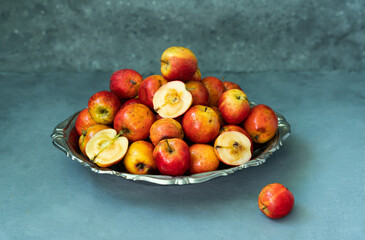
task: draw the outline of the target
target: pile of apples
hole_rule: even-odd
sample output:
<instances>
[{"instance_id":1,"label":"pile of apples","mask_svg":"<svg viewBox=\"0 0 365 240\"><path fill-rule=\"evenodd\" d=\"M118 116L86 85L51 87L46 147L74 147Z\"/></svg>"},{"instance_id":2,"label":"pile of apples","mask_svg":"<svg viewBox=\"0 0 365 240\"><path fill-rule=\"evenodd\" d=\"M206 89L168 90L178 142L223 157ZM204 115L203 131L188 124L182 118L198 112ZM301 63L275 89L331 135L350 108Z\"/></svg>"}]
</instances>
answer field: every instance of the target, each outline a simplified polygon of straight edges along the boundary
<instances>
[{"instance_id":1,"label":"pile of apples","mask_svg":"<svg viewBox=\"0 0 365 240\"><path fill-rule=\"evenodd\" d=\"M126 171L133 174L159 174L175 176L213 171L228 166L236 166L246 163L251 159L255 145L267 143L276 133L278 125L278 120L274 111L266 105L262 104L251 107L247 96L237 84L233 82L221 80L213 76L201 77L197 59L192 51L184 47L174 46L165 50L161 57L161 75L154 75L143 78L137 71L130 69L118 70L112 74L109 83L110 91L101 91L96 93L89 99L87 107L79 113L75 123L75 127L79 136L79 149L92 162L101 167L107 167L120 163L124 164Z\"/></svg>"}]
</instances>

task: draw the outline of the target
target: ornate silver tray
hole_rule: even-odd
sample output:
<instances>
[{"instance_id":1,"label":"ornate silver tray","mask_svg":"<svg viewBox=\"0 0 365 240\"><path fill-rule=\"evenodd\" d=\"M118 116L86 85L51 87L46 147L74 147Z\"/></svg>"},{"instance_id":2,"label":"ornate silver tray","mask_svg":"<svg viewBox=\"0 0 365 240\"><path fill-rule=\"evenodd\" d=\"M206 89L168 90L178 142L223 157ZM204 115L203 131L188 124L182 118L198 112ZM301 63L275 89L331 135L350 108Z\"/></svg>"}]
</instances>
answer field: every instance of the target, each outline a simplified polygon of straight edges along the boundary
<instances>
[{"instance_id":1,"label":"ornate silver tray","mask_svg":"<svg viewBox=\"0 0 365 240\"><path fill-rule=\"evenodd\" d=\"M139 181L143 181L163 185L179 185L201 183L215 178L232 174L239 170L246 168L260 165L266 162L266 159L281 147L283 143L290 134L291 133L290 126L282 114L276 112L278 119L278 129L276 135L267 144L260 146L256 146L251 161L239 166L222 168L218 170L209 172L191 175L177 176L176 177L163 175L139 175L127 173L123 168L122 163L108 168L102 168L91 162L80 152L78 145L78 135L75 128L75 122L79 112L77 112L57 125L54 130L51 136L54 145L61 150L66 153L67 157L78 162L87 167L94 172L101 174L107 174L119 176L128 180ZM250 104L254 106L255 102Z\"/></svg>"}]
</instances>

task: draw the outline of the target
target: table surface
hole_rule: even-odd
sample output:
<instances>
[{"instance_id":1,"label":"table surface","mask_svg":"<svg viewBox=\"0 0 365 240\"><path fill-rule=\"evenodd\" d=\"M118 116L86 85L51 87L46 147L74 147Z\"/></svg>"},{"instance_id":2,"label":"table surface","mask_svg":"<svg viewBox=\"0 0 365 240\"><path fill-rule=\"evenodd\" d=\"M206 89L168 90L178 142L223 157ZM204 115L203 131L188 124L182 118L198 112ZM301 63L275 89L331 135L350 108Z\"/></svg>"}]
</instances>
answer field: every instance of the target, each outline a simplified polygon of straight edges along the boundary
<instances>
[{"instance_id":1,"label":"table surface","mask_svg":"<svg viewBox=\"0 0 365 240\"><path fill-rule=\"evenodd\" d=\"M284 115L291 126L292 133L279 151L275 152L265 164L240 171L228 176L214 179L204 183L179 186L164 186L131 181L115 176L96 174L77 162L70 159L62 152L53 146L50 135L57 124L76 112L86 107L89 97L96 92L108 89L110 73L99 72L91 73L64 73L60 72L39 74L0 73L0 134L1 167L0 172L0 239L246 239L361 239L365 233L364 223L365 175L365 72L334 72L213 73L209 74L241 85L251 101L266 104ZM258 194L265 185L275 182L283 184L295 195L295 205L291 213L284 218L276 220L269 219L262 214L257 205Z\"/></svg>"}]
</instances>

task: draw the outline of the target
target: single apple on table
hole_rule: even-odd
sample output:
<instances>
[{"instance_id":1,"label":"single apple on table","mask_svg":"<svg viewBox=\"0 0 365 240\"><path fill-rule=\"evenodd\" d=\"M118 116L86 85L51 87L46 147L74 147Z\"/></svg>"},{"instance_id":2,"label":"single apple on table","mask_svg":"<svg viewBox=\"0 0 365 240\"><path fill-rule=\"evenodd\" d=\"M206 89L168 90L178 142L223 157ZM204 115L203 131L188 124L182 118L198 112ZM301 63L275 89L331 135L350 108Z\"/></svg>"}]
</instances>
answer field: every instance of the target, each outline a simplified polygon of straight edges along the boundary
<instances>
[{"instance_id":1,"label":"single apple on table","mask_svg":"<svg viewBox=\"0 0 365 240\"><path fill-rule=\"evenodd\" d=\"M117 113L114 119L113 126L116 131L124 136L128 138L129 142L147 139L149 135L149 131L151 126L155 120L155 117L152 111L146 106L142 104L136 103L135 104L131 104L125 107L120 109Z\"/></svg>"},{"instance_id":2,"label":"single apple on table","mask_svg":"<svg viewBox=\"0 0 365 240\"><path fill-rule=\"evenodd\" d=\"M156 146L161 140L171 138L176 138L183 139L184 137L184 133L181 124L177 121L173 119L169 118L163 118L158 120L153 123L150 129L150 134L149 136L152 143L152 144Z\"/></svg>"},{"instance_id":3,"label":"single apple on table","mask_svg":"<svg viewBox=\"0 0 365 240\"><path fill-rule=\"evenodd\" d=\"M94 163L101 167L108 167L113 165L121 161L125 155L127 151L128 147L128 140L125 136L120 136L115 129L105 129L98 132L90 139L86 145L85 151L88 158Z\"/></svg>"},{"instance_id":4,"label":"single apple on table","mask_svg":"<svg viewBox=\"0 0 365 240\"><path fill-rule=\"evenodd\" d=\"M192 106L197 105L201 105L208 106L209 102L209 93L207 89L201 82L197 81L189 81L185 83L186 89L191 93L193 100Z\"/></svg>"},{"instance_id":5,"label":"single apple on table","mask_svg":"<svg viewBox=\"0 0 365 240\"><path fill-rule=\"evenodd\" d=\"M219 166L220 162L220 161L216 155L214 149L211 145L205 144L194 144L190 146L191 162L189 172L192 174L202 173L217 170Z\"/></svg>"},{"instance_id":6,"label":"single apple on table","mask_svg":"<svg viewBox=\"0 0 365 240\"><path fill-rule=\"evenodd\" d=\"M263 104L255 105L251 110L249 114L243 123L243 126L246 131L251 137L253 141L260 144L265 143L274 137L276 133L278 126L278 119L274 111L268 106Z\"/></svg>"},{"instance_id":7,"label":"single apple on table","mask_svg":"<svg viewBox=\"0 0 365 240\"><path fill-rule=\"evenodd\" d=\"M225 91L222 95L219 100L218 107L224 121L229 124L239 124L243 122L248 115L250 111L250 105L248 99L246 95L242 90L236 89L232 89Z\"/></svg>"},{"instance_id":8,"label":"single apple on table","mask_svg":"<svg viewBox=\"0 0 365 240\"><path fill-rule=\"evenodd\" d=\"M194 74L196 73L198 65L197 59L194 53L190 49L183 47L178 46L174 46L169 48L164 51L161 57L161 72L163 76L166 80L170 81L174 80L187 81L191 80Z\"/></svg>"},{"instance_id":9,"label":"single apple on table","mask_svg":"<svg viewBox=\"0 0 365 240\"><path fill-rule=\"evenodd\" d=\"M96 124L87 129L79 138L79 147L81 152L86 156L86 152L85 151L86 145L91 138L98 132L105 129L110 129L112 128L107 125L101 124Z\"/></svg>"},{"instance_id":10,"label":"single apple on table","mask_svg":"<svg viewBox=\"0 0 365 240\"><path fill-rule=\"evenodd\" d=\"M124 158L124 165L129 173L141 175L142 174L150 174L155 172L156 168L155 159L154 161L153 154L154 146L150 143L146 141L141 140L139 141L133 142L129 147L126 154Z\"/></svg>"},{"instance_id":11,"label":"single apple on table","mask_svg":"<svg viewBox=\"0 0 365 240\"><path fill-rule=\"evenodd\" d=\"M155 93L153 97L153 105L154 109L161 117L166 118L176 118L183 114L188 110L191 105L193 100L190 92L186 90L185 84L180 81L171 81L161 86Z\"/></svg>"},{"instance_id":12,"label":"single apple on table","mask_svg":"<svg viewBox=\"0 0 365 240\"><path fill-rule=\"evenodd\" d=\"M225 89L223 82L219 79L215 77L211 76L210 76L203 78L201 81L207 89L209 93L209 106L218 106L218 102Z\"/></svg>"},{"instance_id":13,"label":"single apple on table","mask_svg":"<svg viewBox=\"0 0 365 240\"><path fill-rule=\"evenodd\" d=\"M142 103L149 107L149 108L153 109L153 97L156 91L163 85L167 83L167 80L161 75L152 75L143 80L139 88L139 91L138 96Z\"/></svg>"},{"instance_id":14,"label":"single apple on table","mask_svg":"<svg viewBox=\"0 0 365 240\"><path fill-rule=\"evenodd\" d=\"M237 84L233 82L229 81L223 81L223 84L225 88L225 91L232 89L237 89L242 90L240 86Z\"/></svg>"},{"instance_id":15,"label":"single apple on table","mask_svg":"<svg viewBox=\"0 0 365 240\"><path fill-rule=\"evenodd\" d=\"M120 108L121 107L121 103L117 96L111 92L104 90L106 91L101 91L96 93L92 95L88 102L88 106L89 112L91 116L97 123L104 124L111 124L116 114Z\"/></svg>"},{"instance_id":16,"label":"single apple on table","mask_svg":"<svg viewBox=\"0 0 365 240\"><path fill-rule=\"evenodd\" d=\"M252 155L251 148L251 140L244 134L240 132L236 131L229 131L219 134L214 143L214 149L217 156L222 162L228 165L234 166L238 166L243 164L247 162L251 159Z\"/></svg>"},{"instance_id":17,"label":"single apple on table","mask_svg":"<svg viewBox=\"0 0 365 240\"><path fill-rule=\"evenodd\" d=\"M160 173L165 175L178 176L183 175L189 169L191 160L189 147L186 142L178 138L173 138L171 139L166 139L162 140L158 143L154 149L153 154L155 161L157 167Z\"/></svg>"},{"instance_id":18,"label":"single apple on table","mask_svg":"<svg viewBox=\"0 0 365 240\"><path fill-rule=\"evenodd\" d=\"M143 77L136 71L132 69L122 69L117 71L116 71L111 75L109 85L110 90L121 100L124 100L133 98L137 96L139 87L142 81L143 81Z\"/></svg>"},{"instance_id":19,"label":"single apple on table","mask_svg":"<svg viewBox=\"0 0 365 240\"><path fill-rule=\"evenodd\" d=\"M260 209L267 217L275 219L282 218L290 213L294 205L295 199L294 201L294 196L284 185L277 183L273 183L264 187L261 191L258 197L258 205Z\"/></svg>"},{"instance_id":20,"label":"single apple on table","mask_svg":"<svg viewBox=\"0 0 365 240\"><path fill-rule=\"evenodd\" d=\"M78 115L75 123L75 127L78 134L80 137L83 133L83 132L87 131L88 128L94 125L98 124L91 116L89 112L88 108L84 108Z\"/></svg>"},{"instance_id":21,"label":"single apple on table","mask_svg":"<svg viewBox=\"0 0 365 240\"><path fill-rule=\"evenodd\" d=\"M188 110L184 115L182 123L184 133L187 138L191 141L195 143L207 143L212 142L216 138L219 133L220 126L219 119L217 115L213 109L209 107L200 105L195 105Z\"/></svg>"}]
</instances>

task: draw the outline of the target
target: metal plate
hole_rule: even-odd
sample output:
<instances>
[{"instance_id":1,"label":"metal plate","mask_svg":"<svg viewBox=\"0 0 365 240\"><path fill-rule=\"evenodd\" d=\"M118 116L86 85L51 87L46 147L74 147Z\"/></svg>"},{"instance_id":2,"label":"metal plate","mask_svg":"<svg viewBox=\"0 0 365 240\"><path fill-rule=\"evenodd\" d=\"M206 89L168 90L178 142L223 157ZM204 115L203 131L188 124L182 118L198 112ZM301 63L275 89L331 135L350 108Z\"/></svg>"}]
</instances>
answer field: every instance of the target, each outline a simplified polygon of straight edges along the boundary
<instances>
[{"instance_id":1,"label":"metal plate","mask_svg":"<svg viewBox=\"0 0 365 240\"><path fill-rule=\"evenodd\" d=\"M65 153L70 158L78 162L87 167L94 172L101 174L107 174L119 176L128 180L139 181L143 181L163 185L179 185L201 183L215 178L232 174L239 170L246 168L260 165L266 162L267 158L280 148L291 132L290 125L281 113L276 112L278 119L278 129L276 135L267 143L254 150L252 159L248 162L239 166L232 167L226 166L226 168L204 173L184 176L148 175L139 175L127 173L121 163L108 168L102 168L91 162L79 151L78 142L79 137L75 128L75 122L79 112L77 112L57 125L54 130L51 136L54 145ZM256 104L251 102L253 107Z\"/></svg>"}]
</instances>

